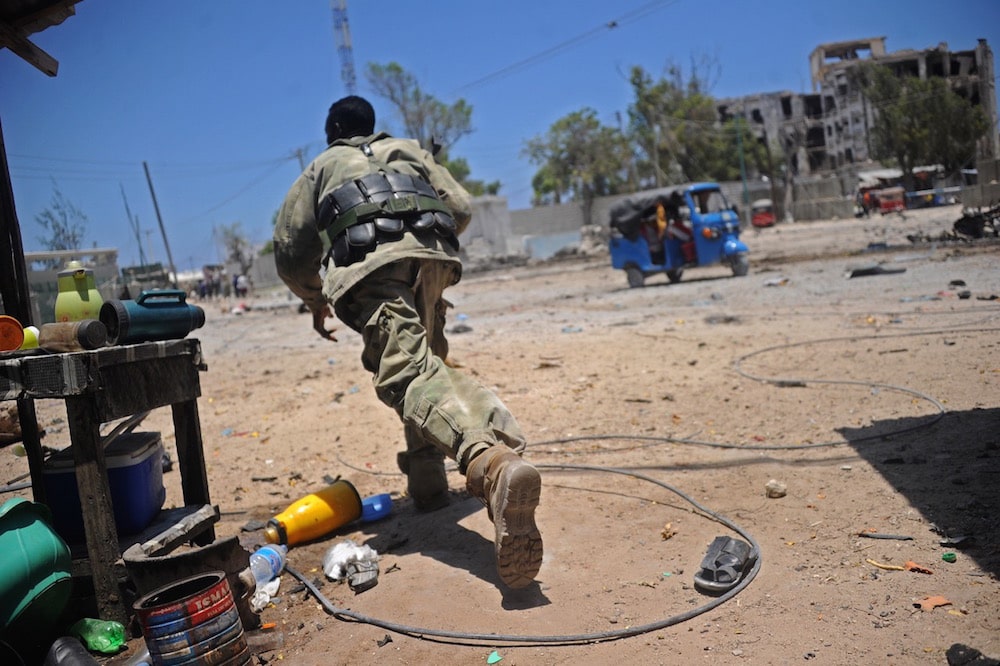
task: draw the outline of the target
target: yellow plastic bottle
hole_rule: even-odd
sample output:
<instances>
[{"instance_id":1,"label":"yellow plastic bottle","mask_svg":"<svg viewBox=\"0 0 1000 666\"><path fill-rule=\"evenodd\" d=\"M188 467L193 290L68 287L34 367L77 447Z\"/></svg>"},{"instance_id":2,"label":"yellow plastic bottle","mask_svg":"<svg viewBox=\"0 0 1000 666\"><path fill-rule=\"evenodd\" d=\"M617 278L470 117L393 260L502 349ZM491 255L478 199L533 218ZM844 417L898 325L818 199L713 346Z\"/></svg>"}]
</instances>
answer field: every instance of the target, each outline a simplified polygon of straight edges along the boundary
<instances>
[{"instance_id":1,"label":"yellow plastic bottle","mask_svg":"<svg viewBox=\"0 0 1000 666\"><path fill-rule=\"evenodd\" d=\"M326 535L340 527L360 518L362 513L362 501L355 487L348 481L341 479L323 489L299 499L269 521L265 529L265 538L268 543L291 545L310 541Z\"/></svg>"}]
</instances>

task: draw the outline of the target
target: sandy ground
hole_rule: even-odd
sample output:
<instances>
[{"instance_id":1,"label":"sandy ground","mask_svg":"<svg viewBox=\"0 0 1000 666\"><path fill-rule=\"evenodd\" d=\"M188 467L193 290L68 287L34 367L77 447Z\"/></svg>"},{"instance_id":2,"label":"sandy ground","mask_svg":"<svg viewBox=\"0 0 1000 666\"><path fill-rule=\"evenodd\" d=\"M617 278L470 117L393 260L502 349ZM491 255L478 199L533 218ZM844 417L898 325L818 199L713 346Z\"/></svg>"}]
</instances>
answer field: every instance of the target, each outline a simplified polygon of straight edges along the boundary
<instances>
[{"instance_id":1,"label":"sandy ground","mask_svg":"<svg viewBox=\"0 0 1000 666\"><path fill-rule=\"evenodd\" d=\"M516 415L530 441L526 456L542 468L544 487L538 519L546 543L538 584L516 593L502 588L494 570L491 526L481 505L465 493L463 477L451 471L451 506L429 515L415 512L394 462L403 440L395 414L376 400L360 361L360 338L342 330L339 344L322 341L283 295L258 296L244 315L231 314L229 304L207 303L208 324L197 332L208 364L199 401L212 498L222 511L219 536L238 534L249 549L263 539L259 531L240 531L341 474L364 495L392 492L394 512L383 521L353 525L289 553L289 564L313 580L332 605L371 621L332 616L288 574L261 620L276 623L258 663L323 664L472 664L500 656L502 664L710 663L943 664L960 644L1000 659L1000 309L1000 245L935 241L961 213L956 206L882 218L793 224L743 234L751 252L751 274L735 279L723 266L688 270L678 285L656 275L634 290L603 256L468 275L446 295L455 304L449 323L469 330L450 334L452 360L499 394ZM715 535L737 535L734 526L760 547L760 570L744 590L720 603L692 585L702 557ZM331 546L350 538L380 553L380 583L361 595L323 576L321 561ZM41 406L51 447L69 442L56 408ZM169 451L173 444L168 410L156 410L143 427L162 431ZM850 279L849 269L875 265L904 271ZM181 502L177 472L166 475L168 505ZM22 459L2 456L5 479L24 471ZM765 495L771 479L788 488L780 499ZM942 596L949 604L922 611L921 599ZM892 570L911 561L933 573ZM906 540L863 537L861 533L901 536Z\"/></svg>"}]
</instances>

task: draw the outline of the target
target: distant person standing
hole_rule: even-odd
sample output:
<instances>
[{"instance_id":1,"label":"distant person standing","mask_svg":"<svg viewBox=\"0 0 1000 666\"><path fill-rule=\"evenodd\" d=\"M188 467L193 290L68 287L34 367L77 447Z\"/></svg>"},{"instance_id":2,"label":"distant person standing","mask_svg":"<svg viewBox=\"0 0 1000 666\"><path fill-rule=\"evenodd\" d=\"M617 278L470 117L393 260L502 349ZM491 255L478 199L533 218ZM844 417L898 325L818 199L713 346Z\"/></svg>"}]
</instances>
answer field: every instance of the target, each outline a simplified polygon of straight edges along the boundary
<instances>
[{"instance_id":1,"label":"distant person standing","mask_svg":"<svg viewBox=\"0 0 1000 666\"><path fill-rule=\"evenodd\" d=\"M278 274L311 311L313 327L324 339L337 340L325 325L333 310L341 321L363 336L362 363L372 374L377 397L395 410L403 422L407 449L398 456L399 467L407 474L407 487L418 509L433 510L449 503L444 457L455 459L471 494L484 502L495 527L495 552L500 580L514 588L530 585L542 563L542 540L533 516L542 490L539 472L516 453L526 445L519 426L504 404L491 391L445 364L448 348L444 333L446 307L442 292L461 278L457 236L472 218L468 193L415 140L374 133L375 111L365 99L349 95L330 106L325 128L328 146L294 183L280 210L273 236ZM325 257L321 236L327 236L332 247ZM322 280L319 269L325 264L327 271Z\"/></svg>"}]
</instances>

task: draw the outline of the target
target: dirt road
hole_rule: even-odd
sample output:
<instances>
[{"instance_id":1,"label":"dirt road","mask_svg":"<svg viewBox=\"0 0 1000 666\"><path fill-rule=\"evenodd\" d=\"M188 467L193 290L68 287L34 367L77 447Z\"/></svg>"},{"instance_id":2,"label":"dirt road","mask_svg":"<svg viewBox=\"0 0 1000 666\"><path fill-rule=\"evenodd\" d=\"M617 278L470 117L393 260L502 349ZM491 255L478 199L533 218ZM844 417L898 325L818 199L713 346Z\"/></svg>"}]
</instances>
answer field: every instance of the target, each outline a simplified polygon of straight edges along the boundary
<instances>
[{"instance_id":1,"label":"dirt road","mask_svg":"<svg viewBox=\"0 0 1000 666\"><path fill-rule=\"evenodd\" d=\"M212 497L222 510L221 537L268 517L331 476L344 475L365 495L392 492L393 515L290 551L289 564L315 582L333 606L375 619L375 624L332 617L288 574L262 620L276 623L282 645L259 656L263 664L485 664L495 649L503 664L708 663L941 664L961 644L1000 658L1000 307L1000 246L907 240L939 237L961 213L952 206L888 218L782 225L743 236L751 250L751 274L735 279L723 268L689 270L678 285L656 276L634 290L602 257L468 275L447 294L452 303L451 359L502 396L531 440L526 456L543 467L543 496L538 518L546 544L539 585L517 593L503 590L493 568L490 523L456 471L451 472L452 504L435 514L415 513L394 462L403 440L396 416L377 401L359 361L360 339L346 331L334 345L310 333L308 316L260 297L245 314L232 315L229 304L207 303L208 323L199 332L207 363L200 402ZM706 548L716 535L735 535L712 511L760 547L760 570L745 589L719 605L692 585ZM360 596L323 576L320 566L327 549L349 537L381 553L380 583ZM145 426L170 433L169 413L155 412ZM878 265L893 272L848 279L849 270ZM176 475L168 475L168 503L181 501ZM780 499L765 496L771 479L788 489ZM938 596L948 604L921 611L920 600ZM931 574L896 569L911 561ZM67 434L52 424L49 445ZM240 537L249 546L261 539L259 531Z\"/></svg>"}]
</instances>

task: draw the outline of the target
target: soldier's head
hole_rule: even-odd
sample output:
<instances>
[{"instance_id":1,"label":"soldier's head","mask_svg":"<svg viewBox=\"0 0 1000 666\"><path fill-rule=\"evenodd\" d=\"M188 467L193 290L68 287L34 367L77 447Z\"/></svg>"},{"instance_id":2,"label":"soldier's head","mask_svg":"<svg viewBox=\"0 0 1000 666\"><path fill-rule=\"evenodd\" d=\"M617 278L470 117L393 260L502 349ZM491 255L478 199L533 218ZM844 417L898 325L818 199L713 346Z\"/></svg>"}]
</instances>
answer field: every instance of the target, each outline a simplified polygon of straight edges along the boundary
<instances>
[{"instance_id":1,"label":"soldier's head","mask_svg":"<svg viewBox=\"0 0 1000 666\"><path fill-rule=\"evenodd\" d=\"M330 107L326 121L325 128L327 143L333 143L336 139L358 136L368 136L374 132L375 114L372 105L362 97L352 95L343 98L333 103Z\"/></svg>"}]
</instances>

